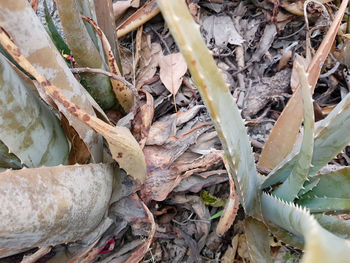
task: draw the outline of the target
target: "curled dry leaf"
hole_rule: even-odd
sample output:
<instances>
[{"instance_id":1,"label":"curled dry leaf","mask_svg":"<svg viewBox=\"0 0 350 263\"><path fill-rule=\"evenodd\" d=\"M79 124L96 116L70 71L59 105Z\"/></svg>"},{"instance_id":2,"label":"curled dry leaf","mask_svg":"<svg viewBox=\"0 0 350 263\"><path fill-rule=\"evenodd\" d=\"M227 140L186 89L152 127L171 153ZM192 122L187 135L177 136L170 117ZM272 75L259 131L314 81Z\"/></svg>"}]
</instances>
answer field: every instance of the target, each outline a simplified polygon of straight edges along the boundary
<instances>
[{"instance_id":1,"label":"curled dry leaf","mask_svg":"<svg viewBox=\"0 0 350 263\"><path fill-rule=\"evenodd\" d=\"M185 60L182 54L180 53L176 53L161 57L159 60L160 72L160 78L162 82L169 91L169 92L175 96L177 93L182 83L183 77L187 70L187 65Z\"/></svg>"},{"instance_id":2,"label":"curled dry leaf","mask_svg":"<svg viewBox=\"0 0 350 263\"><path fill-rule=\"evenodd\" d=\"M136 76L136 88L138 89L142 87L145 83L155 75L157 68L159 64L159 60L163 55L162 49L159 43L151 43L149 35L142 34L142 38L141 45L139 65Z\"/></svg>"},{"instance_id":3,"label":"curled dry leaf","mask_svg":"<svg viewBox=\"0 0 350 263\"><path fill-rule=\"evenodd\" d=\"M222 215L219 221L218 225L216 229L216 233L221 236L222 235L231 227L237 215L238 210L239 206L239 198L237 194L236 193L233 178L226 160L223 158L226 169L228 174L229 180L230 190L230 194L229 199L225 207Z\"/></svg>"},{"instance_id":4,"label":"curled dry leaf","mask_svg":"<svg viewBox=\"0 0 350 263\"><path fill-rule=\"evenodd\" d=\"M121 37L134 30L148 21L158 14L159 14L160 11L157 4L156 0L149 0L140 8L120 25L117 28L117 38Z\"/></svg>"},{"instance_id":5,"label":"curled dry leaf","mask_svg":"<svg viewBox=\"0 0 350 263\"><path fill-rule=\"evenodd\" d=\"M0 42L6 49L18 64L35 78L55 102L60 111L68 118L71 115L73 115L99 133L103 135L108 142L113 159L117 161L120 167L136 180L142 183L145 179L146 173L146 165L144 156L137 142L128 129L124 127L114 127L106 123L94 116L90 115L66 98L58 88L52 84L35 69L30 63L21 53L17 46L11 41L3 30L0 30ZM90 129L90 137L94 131Z\"/></svg>"},{"instance_id":6,"label":"curled dry leaf","mask_svg":"<svg viewBox=\"0 0 350 263\"><path fill-rule=\"evenodd\" d=\"M146 96L146 103L139 107L133 120L132 121L132 132L134 136L138 141L141 148L142 149L143 149L147 139L152 122L154 114L154 101L152 96L146 91L141 89L140 91L144 93Z\"/></svg>"},{"instance_id":7,"label":"curled dry leaf","mask_svg":"<svg viewBox=\"0 0 350 263\"><path fill-rule=\"evenodd\" d=\"M111 165L103 164L91 164L87 165L61 166L11 170L1 173L0 188L0 209L1 213L0 232L0 258L12 254L12 249L16 253L19 248L27 248L60 244L78 240L82 238L99 224L105 214L112 192L113 170Z\"/></svg>"}]
</instances>

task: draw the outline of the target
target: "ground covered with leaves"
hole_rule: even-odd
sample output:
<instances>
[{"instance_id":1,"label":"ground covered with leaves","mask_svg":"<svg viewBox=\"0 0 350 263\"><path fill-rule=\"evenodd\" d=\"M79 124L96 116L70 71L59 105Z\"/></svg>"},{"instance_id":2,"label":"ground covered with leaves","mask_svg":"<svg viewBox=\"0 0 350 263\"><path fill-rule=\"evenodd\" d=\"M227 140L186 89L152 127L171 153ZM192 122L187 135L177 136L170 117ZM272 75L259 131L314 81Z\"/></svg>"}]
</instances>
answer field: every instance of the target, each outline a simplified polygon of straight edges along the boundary
<instances>
[{"instance_id":1,"label":"ground covered with leaves","mask_svg":"<svg viewBox=\"0 0 350 263\"><path fill-rule=\"evenodd\" d=\"M114 190L109 215L116 219L96 243L88 244L81 242L56 246L37 262L64 262L73 255L79 255L79 262L135 262L141 257L143 262L249 262L243 224L244 212L234 191L223 162L223 151L210 117L188 72L186 62L177 47L162 17L160 13L130 33L119 33L120 60L125 78L139 90L140 106L133 114L123 117L119 110L107 110L107 115L114 124L128 127L143 148L148 170L146 182L140 185L121 172L117 182L118 192ZM194 19L200 26L201 32L207 46L211 51L244 117L260 174L268 174L270 170L259 158L271 130L298 84L294 66L297 61L306 67L328 30L338 8L334 2L322 5L310 1L304 12L304 1L264 1L188 0L188 6ZM350 77L347 66L349 62L347 48L349 43L345 37L338 39L324 65L313 96L316 121L323 119L338 102L349 92ZM125 12L115 14L119 32L140 17L145 16L150 12L144 1L118 1L113 5L125 4ZM276 262L298 262L302 253L271 236L271 252ZM350 148L348 147L328 165L339 167L350 164ZM0 262L19 262L23 255L0 260ZM219 219L224 209L229 210L231 217ZM144 209L141 200L146 204L151 214ZM51 5L52 16L55 17L55 8ZM340 28L344 34L349 33L346 28ZM148 5L156 5L154 1L147 1Z\"/></svg>"}]
</instances>

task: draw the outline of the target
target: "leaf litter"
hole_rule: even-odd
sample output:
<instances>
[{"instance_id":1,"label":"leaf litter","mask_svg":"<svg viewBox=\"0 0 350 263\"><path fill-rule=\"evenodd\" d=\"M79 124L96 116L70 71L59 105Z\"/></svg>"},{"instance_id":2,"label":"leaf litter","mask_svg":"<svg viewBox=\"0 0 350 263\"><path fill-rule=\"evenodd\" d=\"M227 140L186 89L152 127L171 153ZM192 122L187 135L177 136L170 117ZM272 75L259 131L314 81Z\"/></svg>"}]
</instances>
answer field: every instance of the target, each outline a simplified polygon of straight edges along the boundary
<instances>
[{"instance_id":1,"label":"leaf litter","mask_svg":"<svg viewBox=\"0 0 350 263\"><path fill-rule=\"evenodd\" d=\"M140 104L124 123L131 131L145 156L147 173L143 184L134 180L121 169L118 173L111 199L108 216L113 223L109 222L93 233L98 237L92 244L86 239L69 246L56 245L51 251L47 261L64 258L67 253L72 255L65 261L80 262L201 262L208 260L220 260L224 262L249 262L242 218L243 211L238 207L239 201L235 194L232 178L226 171L221 146L204 106L187 74L187 67L164 23L159 17L154 17L158 12L155 1L140 1L140 8L131 1L126 1L123 12L115 15L116 19L127 18L118 26L120 39L124 77L135 86L141 99ZM272 127L281 114L288 101L299 87L294 74L294 63L298 62L307 68L306 53L312 54L319 46L329 28L329 20L316 5L310 5L308 9L309 30L318 27L322 29L309 36L313 47L307 47L305 38L308 34L305 24L302 1L281 1L277 13L273 13L273 1L230 2L218 1L187 1L200 26L204 37L223 73L231 77L231 92L240 101L243 115L247 120L248 130L252 140L257 161L261 152L261 145L265 143ZM342 93L350 91L343 73L347 68L341 60L340 70L329 73L317 83L314 97L324 114L339 101ZM224 208L207 206L199 196L203 189L216 198L228 200L221 219L209 219ZM81 139L74 148L83 150L71 151L70 163L85 162L91 154ZM325 58L329 52L324 52L322 65L311 63L308 69L323 67L323 73L327 73L335 64L334 60ZM334 162L338 167L348 165L350 150L346 149ZM293 252L281 244L273 246L276 259ZM74 129L69 134L73 145L77 135ZM133 42L137 35L130 31L138 29L138 44ZM294 118L288 117L285 122L290 126ZM293 133L300 133L297 121ZM311 71L313 87L317 79ZM330 48L333 41L329 41L324 48ZM331 12L334 16L335 10L330 7ZM334 78L341 79L334 84ZM121 4L119 0L114 6ZM161 32L158 36L154 31ZM107 149L106 156L110 156Z\"/></svg>"}]
</instances>

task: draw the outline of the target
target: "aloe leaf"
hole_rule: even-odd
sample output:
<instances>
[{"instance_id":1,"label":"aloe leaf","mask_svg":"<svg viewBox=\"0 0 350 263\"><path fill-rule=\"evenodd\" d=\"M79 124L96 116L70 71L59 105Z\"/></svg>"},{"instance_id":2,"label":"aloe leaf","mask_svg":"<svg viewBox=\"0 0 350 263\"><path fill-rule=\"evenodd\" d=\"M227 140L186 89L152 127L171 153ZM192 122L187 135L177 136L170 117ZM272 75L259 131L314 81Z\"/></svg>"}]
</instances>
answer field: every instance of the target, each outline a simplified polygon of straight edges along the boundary
<instances>
[{"instance_id":1,"label":"aloe leaf","mask_svg":"<svg viewBox=\"0 0 350 263\"><path fill-rule=\"evenodd\" d=\"M244 230L246 238L247 245L251 262L272 262L270 250L270 241L269 237L270 237L268 230L262 222L255 219L251 217L247 217L244 221Z\"/></svg>"},{"instance_id":2,"label":"aloe leaf","mask_svg":"<svg viewBox=\"0 0 350 263\"><path fill-rule=\"evenodd\" d=\"M331 216L323 214L315 214L314 216L321 226L340 237L346 239L350 239L350 221L348 220L344 220Z\"/></svg>"},{"instance_id":3,"label":"aloe leaf","mask_svg":"<svg viewBox=\"0 0 350 263\"><path fill-rule=\"evenodd\" d=\"M44 14L45 20L47 24L48 32L57 49L65 54L70 54L70 50L66 43L64 41L60 34L58 32L50 14L47 5L46 0L44 0L43 4L44 6Z\"/></svg>"},{"instance_id":4,"label":"aloe leaf","mask_svg":"<svg viewBox=\"0 0 350 263\"><path fill-rule=\"evenodd\" d=\"M19 170L8 170L0 174L0 213L1 217L0 226L0 250L27 248L60 244L78 240L96 228L106 214L112 191L112 186L114 172L112 165L104 164L91 164L87 165L60 166L23 169Z\"/></svg>"},{"instance_id":5,"label":"aloe leaf","mask_svg":"<svg viewBox=\"0 0 350 263\"><path fill-rule=\"evenodd\" d=\"M296 202L298 204L305 207L310 210L311 213L323 213L327 212L338 213L346 213L350 211L350 199L337 198L321 197L313 196L315 197L309 198L302 198Z\"/></svg>"},{"instance_id":6,"label":"aloe leaf","mask_svg":"<svg viewBox=\"0 0 350 263\"><path fill-rule=\"evenodd\" d=\"M56 86L60 87L63 94L73 102L78 105L85 111L91 115L95 115L95 110L99 112L101 115L105 116L102 110L89 94L79 83L69 69L61 55L57 50L40 21L29 4L27 0L17 0L15 1L0 1L0 25L8 34L22 53L34 66L43 75L52 83ZM100 163L102 154L102 141L100 136L90 130L91 129L77 120L73 115L68 118L69 123L75 130L79 136L75 136L74 141L85 142L80 144L84 146L84 152L87 147L92 156L92 160ZM86 159L81 161L87 162ZM3 47L6 48L5 44Z\"/></svg>"},{"instance_id":7,"label":"aloe leaf","mask_svg":"<svg viewBox=\"0 0 350 263\"><path fill-rule=\"evenodd\" d=\"M308 77L303 67L297 63L296 68L299 78L301 87L303 104L304 120L304 131L303 140L300 151L297 157L296 156L297 160L289 177L285 180L281 186L276 189L273 193L276 196L286 201L293 201L297 196L299 192L303 187L305 181L308 180L307 177L311 164L312 155L313 151L314 135L314 117L313 104L311 94L311 87L308 81Z\"/></svg>"},{"instance_id":8,"label":"aloe leaf","mask_svg":"<svg viewBox=\"0 0 350 263\"><path fill-rule=\"evenodd\" d=\"M317 186L318 182L319 184L320 179L314 179L316 180L311 179L309 182L304 185L304 188L299 191L298 196L301 196L307 193Z\"/></svg>"},{"instance_id":9,"label":"aloe leaf","mask_svg":"<svg viewBox=\"0 0 350 263\"><path fill-rule=\"evenodd\" d=\"M43 165L52 166L65 163L69 150L68 142L65 136L57 118L42 101L29 91L35 86L30 87L30 82L23 81L2 54L0 54L0 139L27 167L37 167Z\"/></svg>"},{"instance_id":10,"label":"aloe leaf","mask_svg":"<svg viewBox=\"0 0 350 263\"><path fill-rule=\"evenodd\" d=\"M21 169L23 166L20 160L17 156L12 153L10 153L8 148L1 140L0 142L0 166L1 168L14 169Z\"/></svg>"},{"instance_id":11,"label":"aloe leaf","mask_svg":"<svg viewBox=\"0 0 350 263\"><path fill-rule=\"evenodd\" d=\"M158 5L169 28L181 52L184 56L195 83L198 88L210 114L224 149L233 176L235 181L236 188L240 198L241 203L247 214L252 216L261 217L260 206L260 194L258 181L252 151L244 124L236 104L215 63L201 36L198 25L194 22L192 17L188 10L184 0L174 1L162 0L158 0Z\"/></svg>"},{"instance_id":12,"label":"aloe leaf","mask_svg":"<svg viewBox=\"0 0 350 263\"><path fill-rule=\"evenodd\" d=\"M342 198L350 198L350 167L346 167L341 169L324 174L320 174L315 176L311 178L311 182L318 180L318 184L308 193L312 193L312 195L321 197Z\"/></svg>"},{"instance_id":13,"label":"aloe leaf","mask_svg":"<svg viewBox=\"0 0 350 263\"><path fill-rule=\"evenodd\" d=\"M99 68L105 70L103 61L96 47L90 37L81 19L76 0L57 0L56 3L62 26L65 33L66 39L69 47L75 60L81 68L82 67ZM85 73L80 75L84 81L86 81L89 91L92 96L103 109L109 109L115 105L116 101L109 79L107 76L100 74Z\"/></svg>"},{"instance_id":14,"label":"aloe leaf","mask_svg":"<svg viewBox=\"0 0 350 263\"><path fill-rule=\"evenodd\" d=\"M313 262L317 263L322 262L333 263L335 258L338 262L348 262L348 256L350 252L350 241L348 240L342 239L321 227L313 216L306 210L294 205L293 203L288 203L269 195L263 193L261 198L263 215L266 220L300 237L304 237L305 241L305 250L302 262L307 263Z\"/></svg>"},{"instance_id":15,"label":"aloe leaf","mask_svg":"<svg viewBox=\"0 0 350 263\"><path fill-rule=\"evenodd\" d=\"M326 118L322 120L315 131L314 150L313 148L312 166L309 171L309 176L313 176L339 153L343 148L349 144L350 140L350 133L348 132L350 128L350 92L331 112ZM296 153L293 153L284 160L283 163L274 169L266 179L263 184L263 188L270 186L277 183L282 182L288 177L296 162Z\"/></svg>"}]
</instances>

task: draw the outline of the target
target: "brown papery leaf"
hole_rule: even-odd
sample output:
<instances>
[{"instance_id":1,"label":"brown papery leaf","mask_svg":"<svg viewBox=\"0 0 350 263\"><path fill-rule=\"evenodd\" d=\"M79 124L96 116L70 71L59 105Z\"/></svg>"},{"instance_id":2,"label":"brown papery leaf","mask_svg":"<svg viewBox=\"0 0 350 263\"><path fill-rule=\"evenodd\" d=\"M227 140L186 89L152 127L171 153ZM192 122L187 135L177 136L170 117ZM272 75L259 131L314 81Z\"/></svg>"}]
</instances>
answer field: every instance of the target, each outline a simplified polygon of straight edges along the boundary
<instances>
[{"instance_id":1,"label":"brown papery leaf","mask_svg":"<svg viewBox=\"0 0 350 263\"><path fill-rule=\"evenodd\" d=\"M152 122L154 114L154 102L153 98L148 92L144 90L139 90L142 92L146 95L146 103L139 108L132 122L132 130L133 134L138 141L141 148L142 149L143 149L147 139Z\"/></svg>"},{"instance_id":2,"label":"brown papery leaf","mask_svg":"<svg viewBox=\"0 0 350 263\"><path fill-rule=\"evenodd\" d=\"M298 86L275 124L267 141L266 142L259 159L259 165L267 168L272 169L286 157L292 150L301 125L303 116L301 91L299 86ZM310 64L308 67L307 72L309 75L308 79L309 83L312 87L312 92L314 91L320 72L322 66L329 53L346 9L348 0L343 0L343 1L332 24Z\"/></svg>"},{"instance_id":3,"label":"brown papery leaf","mask_svg":"<svg viewBox=\"0 0 350 263\"><path fill-rule=\"evenodd\" d=\"M216 233L220 236L224 234L232 225L237 215L238 210L239 206L239 198L235 190L233 178L229 168L226 160L223 158L224 162L228 175L229 179L230 191L230 196L228 201L226 205L225 206L224 210L217 227L216 229Z\"/></svg>"},{"instance_id":4,"label":"brown papery leaf","mask_svg":"<svg viewBox=\"0 0 350 263\"><path fill-rule=\"evenodd\" d=\"M162 82L169 91L169 92L175 96L177 93L182 83L183 77L187 70L187 65L185 60L182 54L180 53L175 53L165 56L164 56L159 60L160 72L160 78Z\"/></svg>"},{"instance_id":5,"label":"brown papery leaf","mask_svg":"<svg viewBox=\"0 0 350 263\"><path fill-rule=\"evenodd\" d=\"M136 29L141 25L142 25L151 19L159 13L160 11L157 4L156 0L149 0L140 8L133 14L125 20L122 24L117 27L117 37L119 38Z\"/></svg>"},{"instance_id":6,"label":"brown papery leaf","mask_svg":"<svg viewBox=\"0 0 350 263\"><path fill-rule=\"evenodd\" d=\"M136 180L140 182L144 182L146 175L146 165L144 156L137 142L128 129L124 127L114 127L95 117L85 112L76 105L66 98L58 88L52 84L35 69L32 65L21 53L17 46L12 42L4 31L0 29L0 42L6 49L18 64L35 78L55 102L58 108L66 117L72 115L76 117L96 131L104 136L108 143L113 159L117 161L120 167ZM93 134L92 129L90 134Z\"/></svg>"},{"instance_id":7,"label":"brown papery leaf","mask_svg":"<svg viewBox=\"0 0 350 263\"><path fill-rule=\"evenodd\" d=\"M157 70L157 68L159 64L159 60L163 55L162 49L159 43L152 43L151 44L149 35L143 34L142 37L139 66L137 71L136 86L137 89L141 88L144 84L146 82L154 76Z\"/></svg>"}]
</instances>

